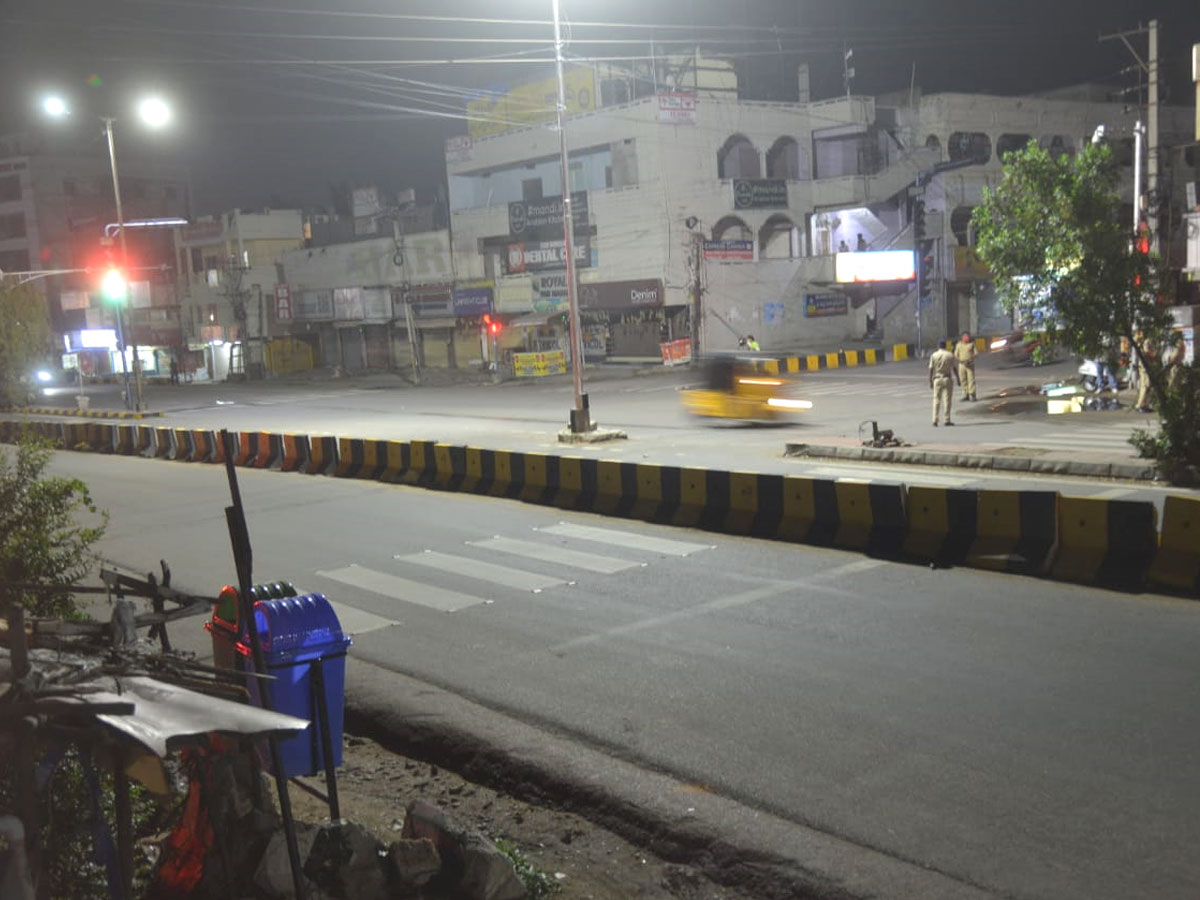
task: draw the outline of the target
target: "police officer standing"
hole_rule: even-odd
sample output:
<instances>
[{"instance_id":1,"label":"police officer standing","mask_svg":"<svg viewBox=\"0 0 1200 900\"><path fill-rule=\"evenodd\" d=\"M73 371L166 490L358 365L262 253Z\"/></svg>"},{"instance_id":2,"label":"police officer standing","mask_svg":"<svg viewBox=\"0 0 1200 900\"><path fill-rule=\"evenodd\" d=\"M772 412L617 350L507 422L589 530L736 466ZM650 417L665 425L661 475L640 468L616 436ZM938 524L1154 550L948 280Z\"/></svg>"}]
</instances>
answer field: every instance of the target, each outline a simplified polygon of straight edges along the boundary
<instances>
[{"instance_id":1,"label":"police officer standing","mask_svg":"<svg viewBox=\"0 0 1200 900\"><path fill-rule=\"evenodd\" d=\"M976 401L975 362L976 350L974 342L968 332L964 332L954 350L954 356L957 362L959 383L962 387L964 401Z\"/></svg>"},{"instance_id":2,"label":"police officer standing","mask_svg":"<svg viewBox=\"0 0 1200 900\"><path fill-rule=\"evenodd\" d=\"M934 392L932 410L934 427L938 425L939 412L944 399L944 424L949 427L954 424L951 420L951 406L953 394L951 378L959 382L959 375L955 363L955 356L940 343L938 349L931 355L929 365L929 383Z\"/></svg>"}]
</instances>

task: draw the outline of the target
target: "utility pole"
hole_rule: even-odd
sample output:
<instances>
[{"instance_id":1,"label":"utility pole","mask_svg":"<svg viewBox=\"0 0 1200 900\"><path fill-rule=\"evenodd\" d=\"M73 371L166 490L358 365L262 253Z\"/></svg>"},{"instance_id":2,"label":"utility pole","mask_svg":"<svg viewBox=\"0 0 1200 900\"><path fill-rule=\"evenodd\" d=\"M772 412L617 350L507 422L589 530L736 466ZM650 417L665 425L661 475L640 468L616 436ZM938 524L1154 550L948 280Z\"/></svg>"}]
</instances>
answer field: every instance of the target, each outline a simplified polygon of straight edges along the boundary
<instances>
[{"instance_id":1,"label":"utility pole","mask_svg":"<svg viewBox=\"0 0 1200 900\"><path fill-rule=\"evenodd\" d=\"M1148 91L1147 101L1146 154L1147 175L1146 184L1146 195L1148 199L1146 219L1150 237L1150 248L1152 255L1159 252L1158 206L1159 156L1159 84L1160 74L1158 40L1158 20L1151 20L1149 26L1101 36L1100 41L1120 39L1124 44L1147 77ZM1148 52L1145 60L1129 41L1130 36L1148 34ZM1134 196L1135 215L1140 213L1141 196Z\"/></svg>"}]
</instances>

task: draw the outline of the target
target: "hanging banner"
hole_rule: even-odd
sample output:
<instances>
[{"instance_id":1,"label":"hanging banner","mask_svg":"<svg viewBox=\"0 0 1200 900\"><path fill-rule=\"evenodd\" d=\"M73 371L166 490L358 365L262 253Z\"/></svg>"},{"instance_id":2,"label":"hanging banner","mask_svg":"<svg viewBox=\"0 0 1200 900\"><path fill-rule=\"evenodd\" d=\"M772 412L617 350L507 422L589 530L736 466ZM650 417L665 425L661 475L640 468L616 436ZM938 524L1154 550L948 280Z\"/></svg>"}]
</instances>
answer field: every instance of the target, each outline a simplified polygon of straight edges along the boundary
<instances>
[{"instance_id":1,"label":"hanging banner","mask_svg":"<svg viewBox=\"0 0 1200 900\"><path fill-rule=\"evenodd\" d=\"M697 121L697 101L695 93L685 92L661 92L657 94L658 104L658 121L665 124L684 125L695 125Z\"/></svg>"},{"instance_id":2,"label":"hanging banner","mask_svg":"<svg viewBox=\"0 0 1200 900\"><path fill-rule=\"evenodd\" d=\"M510 244L504 257L504 272L509 275L566 268L564 242L558 242L534 242ZM583 240L575 243L574 247L575 265L579 267L591 266L590 242Z\"/></svg>"},{"instance_id":3,"label":"hanging banner","mask_svg":"<svg viewBox=\"0 0 1200 900\"><path fill-rule=\"evenodd\" d=\"M516 239L526 240L530 238L549 239L561 239L563 232L563 199L560 195L532 201L515 201L508 204L509 233ZM571 193L571 214L574 229L578 232L587 227L589 214L587 191L580 191Z\"/></svg>"}]
</instances>

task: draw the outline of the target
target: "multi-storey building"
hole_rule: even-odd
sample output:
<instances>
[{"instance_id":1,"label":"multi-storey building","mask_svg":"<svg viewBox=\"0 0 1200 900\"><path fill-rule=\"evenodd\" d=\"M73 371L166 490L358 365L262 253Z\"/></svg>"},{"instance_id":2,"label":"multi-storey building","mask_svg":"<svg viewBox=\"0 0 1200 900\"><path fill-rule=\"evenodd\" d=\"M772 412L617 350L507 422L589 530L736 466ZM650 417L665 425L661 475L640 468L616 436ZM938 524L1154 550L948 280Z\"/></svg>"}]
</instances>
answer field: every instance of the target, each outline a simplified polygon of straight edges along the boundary
<instances>
[{"instance_id":1,"label":"multi-storey building","mask_svg":"<svg viewBox=\"0 0 1200 900\"><path fill-rule=\"evenodd\" d=\"M81 363L96 376L120 371L112 309L102 305L97 295L101 270L109 261L119 262L119 236L109 160L103 155L90 156L53 151L45 142L25 135L0 136L0 269L9 272L62 272L34 280L46 298L52 327L67 349L81 351ZM150 375L163 367L180 342L178 304L174 286L170 231L145 227L128 227L126 233L131 288L126 323L128 344L137 344L143 371ZM187 215L190 205L187 172L179 167L160 165L132 157L122 160L120 173L124 218L127 223Z\"/></svg>"},{"instance_id":2,"label":"multi-storey building","mask_svg":"<svg viewBox=\"0 0 1200 900\"><path fill-rule=\"evenodd\" d=\"M1032 140L1073 153L1103 124L1124 166L1127 196L1132 197L1132 140L1138 109L1098 100L1086 89L1015 98L957 94L844 97L814 102L781 103L742 100L733 68L721 62L672 60L648 76L598 69L569 73L573 81L592 79L575 95L599 99L583 108L568 101L567 139L584 350L587 358L652 358L662 339L694 334L703 350L733 349L741 335L753 334L766 350L801 350L871 340L930 343L956 331L1000 332L1010 325L974 252L970 216L985 186L1000 181L1003 154ZM566 346L563 322L566 299L561 227L562 195L558 132L543 122L507 121L491 107L478 128L446 145L455 273L458 279L490 279L495 283L495 310L511 325L523 325L525 347ZM913 211L919 200L932 256L931 291L918 300L911 269L872 282L877 250L914 249ZM1186 183L1196 172L1181 154L1163 154L1162 198L1167 223L1177 222ZM1189 139L1190 111L1163 108L1162 146ZM1172 255L1183 252L1179 233L1163 230L1164 246Z\"/></svg>"},{"instance_id":3,"label":"multi-storey building","mask_svg":"<svg viewBox=\"0 0 1200 900\"><path fill-rule=\"evenodd\" d=\"M304 245L304 215L298 210L235 211L201 218L175 231L175 249L182 314L182 328L187 349L179 365L184 377L221 380L231 376L257 378L314 366L313 349L285 340L292 313L289 294L281 286L281 263L286 253Z\"/></svg>"}]
</instances>

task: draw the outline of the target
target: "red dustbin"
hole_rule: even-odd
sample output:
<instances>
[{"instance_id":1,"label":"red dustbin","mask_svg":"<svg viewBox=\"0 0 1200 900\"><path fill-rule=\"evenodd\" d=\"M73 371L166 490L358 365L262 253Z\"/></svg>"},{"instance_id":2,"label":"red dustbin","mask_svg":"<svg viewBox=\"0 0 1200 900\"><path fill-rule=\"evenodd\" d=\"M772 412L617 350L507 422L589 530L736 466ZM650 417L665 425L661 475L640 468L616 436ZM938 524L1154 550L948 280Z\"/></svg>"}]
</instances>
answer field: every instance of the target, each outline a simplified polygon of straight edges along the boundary
<instances>
[{"instance_id":1,"label":"red dustbin","mask_svg":"<svg viewBox=\"0 0 1200 900\"><path fill-rule=\"evenodd\" d=\"M242 654L246 652L244 642L239 634L238 607L238 593L235 587L227 585L220 590L211 620L204 623L204 628L211 634L213 651L213 664L216 668L243 672L244 668L241 662Z\"/></svg>"}]
</instances>

